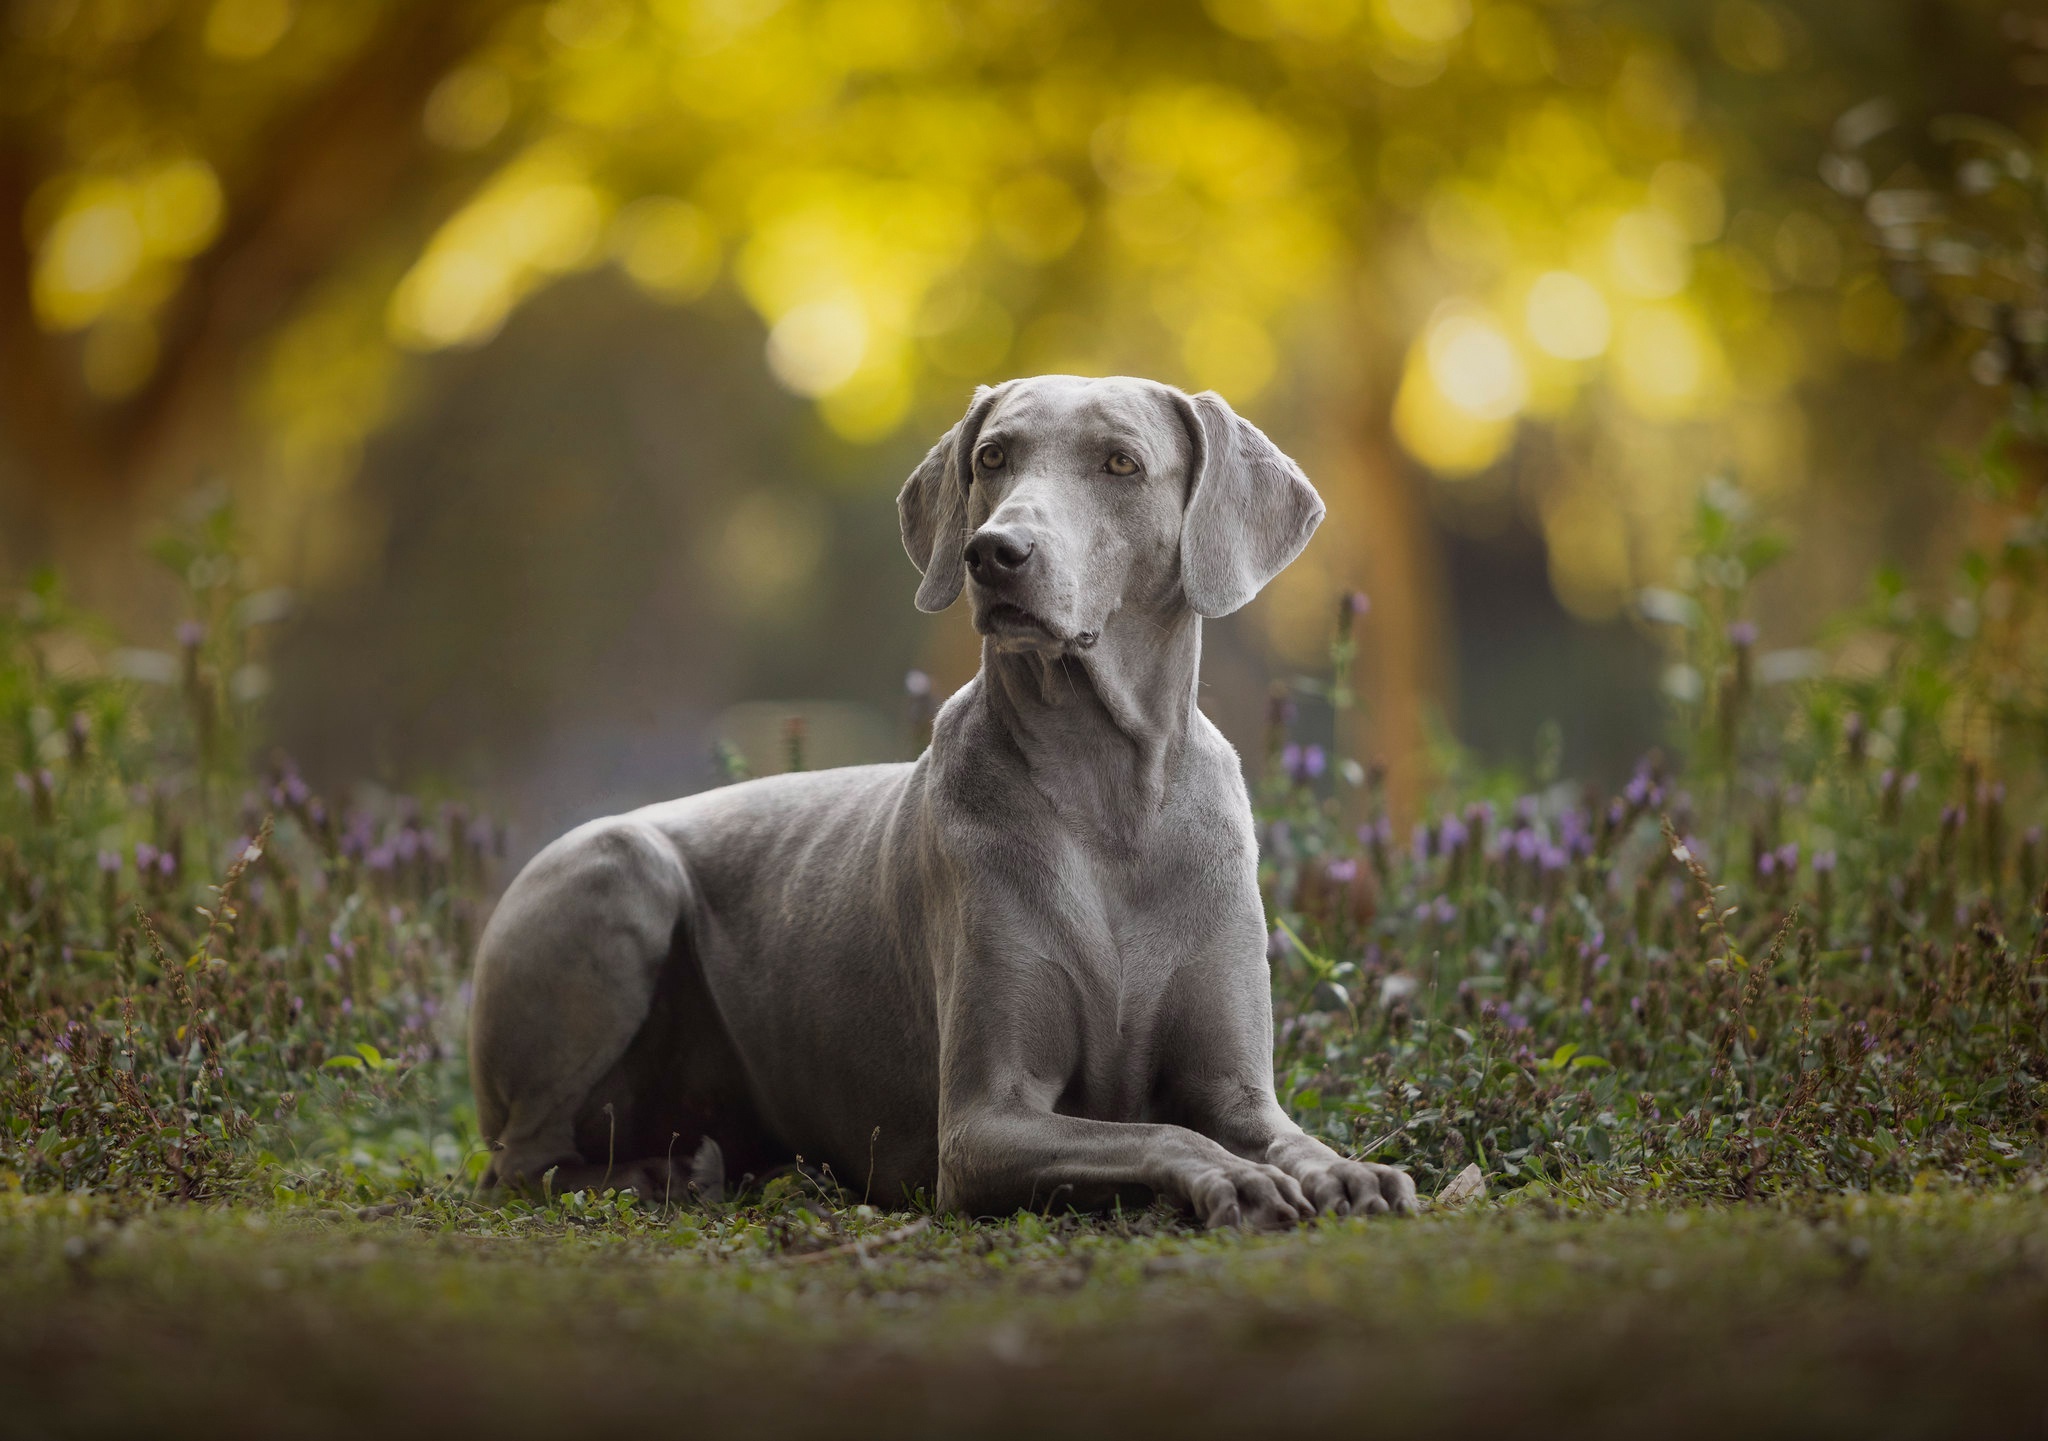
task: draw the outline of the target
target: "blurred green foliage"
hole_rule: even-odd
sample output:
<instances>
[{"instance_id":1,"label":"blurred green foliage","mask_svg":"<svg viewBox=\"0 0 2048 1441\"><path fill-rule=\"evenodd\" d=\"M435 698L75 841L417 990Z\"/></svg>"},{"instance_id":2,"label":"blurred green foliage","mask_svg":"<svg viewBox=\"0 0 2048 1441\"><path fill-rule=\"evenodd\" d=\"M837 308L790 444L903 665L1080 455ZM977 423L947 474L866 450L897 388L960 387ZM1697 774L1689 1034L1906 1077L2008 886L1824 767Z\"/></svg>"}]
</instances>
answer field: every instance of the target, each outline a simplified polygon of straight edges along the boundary
<instances>
[{"instance_id":1,"label":"blurred green foliage","mask_svg":"<svg viewBox=\"0 0 2048 1441\"><path fill-rule=\"evenodd\" d=\"M843 436L869 441L954 410L967 383L1048 368L1144 372L1312 418L1306 426L1373 453L1392 443L1452 485L1538 439L1518 482L1549 543L1557 593L1578 614L1608 616L1680 555L1695 476L1731 463L1760 494L1792 493L1842 464L1808 436L1889 425L1870 388L1912 398L1893 361L1944 357L1933 293L1969 324L1970 274L2002 274L1998 333L2039 347L2038 258L2015 231L1973 272L1960 258L2041 184L2030 141L2044 37L2022 17L1974 0L1521 3L1517 0L1218 0L1203 7L968 0L465 0L429 8L319 0L32 0L13 9L0 72L0 208L20 221L0 251L0 395L8 437L51 525L219 470L236 479L257 550L292 579L333 577L365 563L347 492L362 449L417 393L413 355L485 344L527 298L563 277L610 264L659 302L735 294L765 327L767 366ZM1931 291L1899 283L1917 257L1946 278ZM1879 466L1910 469L1920 457L1876 445Z\"/></svg>"}]
</instances>

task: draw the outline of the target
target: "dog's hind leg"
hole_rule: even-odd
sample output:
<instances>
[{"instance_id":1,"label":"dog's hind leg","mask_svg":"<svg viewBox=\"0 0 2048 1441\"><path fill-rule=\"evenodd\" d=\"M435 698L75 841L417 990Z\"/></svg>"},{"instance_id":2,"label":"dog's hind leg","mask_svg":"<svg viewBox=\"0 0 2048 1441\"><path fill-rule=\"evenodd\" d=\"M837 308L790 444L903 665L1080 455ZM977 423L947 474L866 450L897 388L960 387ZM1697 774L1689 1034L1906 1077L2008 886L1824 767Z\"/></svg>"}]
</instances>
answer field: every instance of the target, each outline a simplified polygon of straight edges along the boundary
<instances>
[{"instance_id":1,"label":"dog's hind leg","mask_svg":"<svg viewBox=\"0 0 2048 1441\"><path fill-rule=\"evenodd\" d=\"M479 946L471 1027L471 1062L480 1126L494 1153L484 1183L538 1188L546 1171L555 1170L557 1191L601 1183L622 1157L606 1151L591 1156L578 1148L579 1116L588 1110L597 1087L611 1094L623 1075L622 1060L647 1021L676 942L691 887L672 844L651 827L626 817L583 826L547 848L522 871L498 906ZM616 1111L630 1096L601 1099Z\"/></svg>"}]
</instances>

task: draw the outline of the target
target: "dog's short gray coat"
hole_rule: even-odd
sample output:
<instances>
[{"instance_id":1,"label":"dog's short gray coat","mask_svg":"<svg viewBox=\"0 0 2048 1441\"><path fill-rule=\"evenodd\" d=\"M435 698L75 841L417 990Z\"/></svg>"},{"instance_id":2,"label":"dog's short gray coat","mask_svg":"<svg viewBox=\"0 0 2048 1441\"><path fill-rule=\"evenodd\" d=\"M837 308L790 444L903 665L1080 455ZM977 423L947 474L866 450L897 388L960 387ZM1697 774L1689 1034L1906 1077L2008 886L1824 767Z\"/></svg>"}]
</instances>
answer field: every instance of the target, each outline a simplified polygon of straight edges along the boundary
<instances>
[{"instance_id":1,"label":"dog's short gray coat","mask_svg":"<svg viewBox=\"0 0 2048 1441\"><path fill-rule=\"evenodd\" d=\"M606 1181L660 1191L707 1135L736 1170L804 1157L886 1204L924 1189L944 1208L975 1214L1163 1195L1212 1224L1280 1224L1320 1211L1412 1210L1413 1186L1400 1170L1346 1160L1293 1124L1273 1093L1270 993L1252 817L1237 755L1196 706L1202 619L1235 611L1299 553L1324 513L1301 471L1219 398L1140 380L1046 376L985 389L904 485L899 502L904 543L924 573L916 603L938 612L967 590L984 644L981 672L939 710L930 747L916 762L766 777L582 826L539 853L508 889L480 943L472 1027L474 1085L494 1183L530 1184L555 1167L557 1190Z\"/></svg>"}]
</instances>

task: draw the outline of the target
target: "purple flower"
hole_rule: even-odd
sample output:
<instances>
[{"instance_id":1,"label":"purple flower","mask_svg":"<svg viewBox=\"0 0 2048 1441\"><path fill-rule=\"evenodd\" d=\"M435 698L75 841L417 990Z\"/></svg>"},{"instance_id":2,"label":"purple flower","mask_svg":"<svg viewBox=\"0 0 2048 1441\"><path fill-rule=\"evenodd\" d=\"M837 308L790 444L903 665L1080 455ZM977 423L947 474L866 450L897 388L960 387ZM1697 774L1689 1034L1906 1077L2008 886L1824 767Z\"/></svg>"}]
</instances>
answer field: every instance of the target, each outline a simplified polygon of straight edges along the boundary
<instances>
[{"instance_id":1,"label":"purple flower","mask_svg":"<svg viewBox=\"0 0 2048 1441\"><path fill-rule=\"evenodd\" d=\"M1298 744L1290 742L1283 747L1280 759L1283 772L1292 779L1299 780L1302 761L1302 750Z\"/></svg>"},{"instance_id":2,"label":"purple flower","mask_svg":"<svg viewBox=\"0 0 2048 1441\"><path fill-rule=\"evenodd\" d=\"M1450 926L1458 917L1457 907L1446 897L1440 896L1435 900L1433 910L1434 918L1439 925Z\"/></svg>"},{"instance_id":3,"label":"purple flower","mask_svg":"<svg viewBox=\"0 0 2048 1441\"><path fill-rule=\"evenodd\" d=\"M159 854L157 848L146 842L138 842L134 849L134 862L138 875L145 875L154 868Z\"/></svg>"},{"instance_id":4,"label":"purple flower","mask_svg":"<svg viewBox=\"0 0 2048 1441\"><path fill-rule=\"evenodd\" d=\"M1431 829L1427 824L1418 822L1413 829L1412 838L1412 847L1414 858L1418 864L1425 863L1432 855L1434 838Z\"/></svg>"},{"instance_id":5,"label":"purple flower","mask_svg":"<svg viewBox=\"0 0 2048 1441\"><path fill-rule=\"evenodd\" d=\"M1836 853L1832 850L1817 851L1813 858L1812 867L1816 875L1830 875L1835 871L1837 862Z\"/></svg>"},{"instance_id":6,"label":"purple flower","mask_svg":"<svg viewBox=\"0 0 2048 1441\"><path fill-rule=\"evenodd\" d=\"M196 649L203 644L207 633L206 628L202 623L195 620L186 620L177 626L176 635L178 643L187 650Z\"/></svg>"},{"instance_id":7,"label":"purple flower","mask_svg":"<svg viewBox=\"0 0 2048 1441\"><path fill-rule=\"evenodd\" d=\"M1768 878L1772 877L1777 869L1777 859L1774 853L1766 851L1757 856L1756 866L1757 872L1761 877Z\"/></svg>"},{"instance_id":8,"label":"purple flower","mask_svg":"<svg viewBox=\"0 0 2048 1441\"><path fill-rule=\"evenodd\" d=\"M354 1008L352 998L344 997L341 1003L341 1012L344 1016L352 1015Z\"/></svg>"},{"instance_id":9,"label":"purple flower","mask_svg":"<svg viewBox=\"0 0 2048 1441\"><path fill-rule=\"evenodd\" d=\"M1739 620L1730 624L1727 629L1727 639L1736 647L1745 649L1754 645L1758 637L1757 627L1751 621Z\"/></svg>"},{"instance_id":10,"label":"purple flower","mask_svg":"<svg viewBox=\"0 0 2048 1441\"><path fill-rule=\"evenodd\" d=\"M159 854L156 862L158 873L167 880L175 877L178 870L178 860L176 854L169 851L164 851Z\"/></svg>"},{"instance_id":11,"label":"purple flower","mask_svg":"<svg viewBox=\"0 0 2048 1441\"><path fill-rule=\"evenodd\" d=\"M1596 975L1604 971L1610 963L1610 956L1604 952L1595 957L1593 965L1593 970Z\"/></svg>"},{"instance_id":12,"label":"purple flower","mask_svg":"<svg viewBox=\"0 0 2048 1441\"><path fill-rule=\"evenodd\" d=\"M1468 838L1468 829L1456 816L1447 816L1442 820L1439 835L1441 850L1447 854L1465 845Z\"/></svg>"},{"instance_id":13,"label":"purple flower","mask_svg":"<svg viewBox=\"0 0 2048 1441\"><path fill-rule=\"evenodd\" d=\"M1787 842L1778 848L1775 855L1779 868L1789 874L1796 873L1799 867L1800 847L1796 842Z\"/></svg>"},{"instance_id":14,"label":"purple flower","mask_svg":"<svg viewBox=\"0 0 2048 1441\"><path fill-rule=\"evenodd\" d=\"M1302 764L1306 779L1314 779L1322 774L1326 766L1326 756L1323 748L1318 745L1311 744L1302 752Z\"/></svg>"},{"instance_id":15,"label":"purple flower","mask_svg":"<svg viewBox=\"0 0 2048 1441\"><path fill-rule=\"evenodd\" d=\"M912 698L921 699L929 697L931 690L931 680L928 674L918 669L912 669L906 673L904 684L906 693Z\"/></svg>"},{"instance_id":16,"label":"purple flower","mask_svg":"<svg viewBox=\"0 0 2048 1441\"><path fill-rule=\"evenodd\" d=\"M1356 860L1349 858L1341 858L1328 862L1326 869L1327 878L1332 882L1339 885L1349 885L1357 879L1358 865Z\"/></svg>"},{"instance_id":17,"label":"purple flower","mask_svg":"<svg viewBox=\"0 0 2048 1441\"><path fill-rule=\"evenodd\" d=\"M1542 848L1541 843L1534 832L1526 829L1515 832L1513 846L1516 857L1524 863L1533 863L1537 858Z\"/></svg>"},{"instance_id":18,"label":"purple flower","mask_svg":"<svg viewBox=\"0 0 2048 1441\"><path fill-rule=\"evenodd\" d=\"M1345 596L1344 605L1350 615L1356 617L1365 615L1370 609L1370 599L1363 591L1351 590Z\"/></svg>"},{"instance_id":19,"label":"purple flower","mask_svg":"<svg viewBox=\"0 0 2048 1441\"><path fill-rule=\"evenodd\" d=\"M1594 1008L1593 1000L1589 997L1582 999L1580 1008L1583 1015L1591 1015Z\"/></svg>"},{"instance_id":20,"label":"purple flower","mask_svg":"<svg viewBox=\"0 0 2048 1441\"><path fill-rule=\"evenodd\" d=\"M1276 927L1269 933L1267 952L1269 960L1277 961L1285 958L1292 951L1292 943L1284 929Z\"/></svg>"},{"instance_id":21,"label":"purple flower","mask_svg":"<svg viewBox=\"0 0 2048 1441\"><path fill-rule=\"evenodd\" d=\"M103 874L112 875L118 874L122 867L122 858L117 851L102 849L98 853L97 860L98 868Z\"/></svg>"},{"instance_id":22,"label":"purple flower","mask_svg":"<svg viewBox=\"0 0 2048 1441\"><path fill-rule=\"evenodd\" d=\"M1644 1004L1641 994L1631 995L1630 1002L1631 1011L1639 1015L1641 1014Z\"/></svg>"}]
</instances>

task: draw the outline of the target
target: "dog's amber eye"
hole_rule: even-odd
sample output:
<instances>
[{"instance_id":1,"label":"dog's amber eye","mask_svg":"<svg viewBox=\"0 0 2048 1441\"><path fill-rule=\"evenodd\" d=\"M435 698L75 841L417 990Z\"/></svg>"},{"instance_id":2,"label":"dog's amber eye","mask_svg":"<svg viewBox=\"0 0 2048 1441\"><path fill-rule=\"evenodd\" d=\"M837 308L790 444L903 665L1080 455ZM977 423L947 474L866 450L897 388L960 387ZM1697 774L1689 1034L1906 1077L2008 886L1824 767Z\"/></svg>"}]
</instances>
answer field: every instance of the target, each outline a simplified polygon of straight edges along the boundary
<instances>
[{"instance_id":1,"label":"dog's amber eye","mask_svg":"<svg viewBox=\"0 0 2048 1441\"><path fill-rule=\"evenodd\" d=\"M1123 452L1113 452L1108 458L1105 468L1109 473L1121 476L1128 476L1136 473L1139 469L1138 463L1130 456Z\"/></svg>"},{"instance_id":2,"label":"dog's amber eye","mask_svg":"<svg viewBox=\"0 0 2048 1441\"><path fill-rule=\"evenodd\" d=\"M986 470L1000 469L1005 463L1006 456L1001 446L992 442L980 446L976 453L976 462L979 467Z\"/></svg>"}]
</instances>

